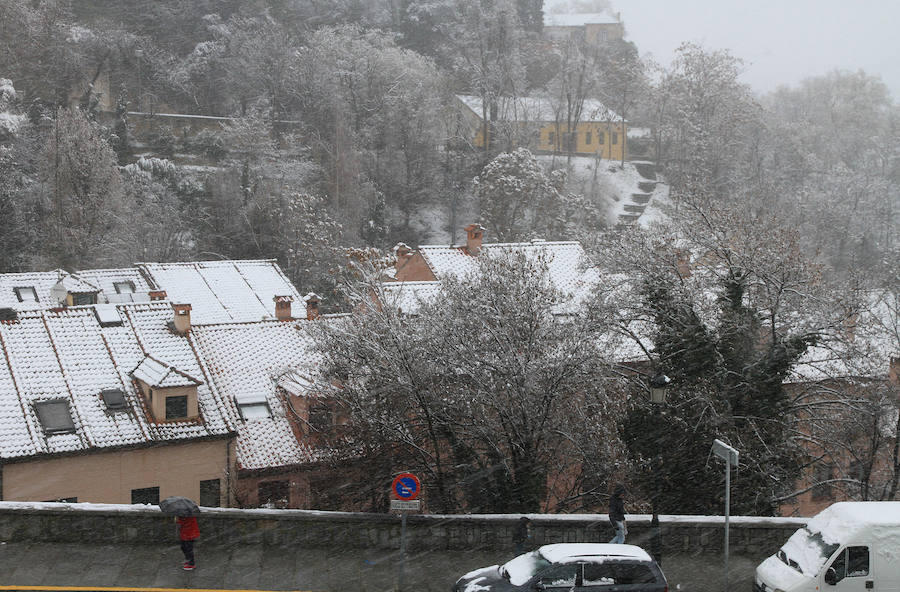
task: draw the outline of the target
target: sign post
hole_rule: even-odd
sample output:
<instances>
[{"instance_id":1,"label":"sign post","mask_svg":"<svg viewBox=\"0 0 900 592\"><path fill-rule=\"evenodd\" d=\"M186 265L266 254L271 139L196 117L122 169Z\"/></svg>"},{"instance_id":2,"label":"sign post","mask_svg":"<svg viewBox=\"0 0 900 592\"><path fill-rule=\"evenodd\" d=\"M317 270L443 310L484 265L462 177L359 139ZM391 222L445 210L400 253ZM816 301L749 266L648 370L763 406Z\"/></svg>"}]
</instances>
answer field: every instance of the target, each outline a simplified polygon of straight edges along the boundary
<instances>
[{"instance_id":1,"label":"sign post","mask_svg":"<svg viewBox=\"0 0 900 592\"><path fill-rule=\"evenodd\" d=\"M401 473L394 478L391 488L391 494L390 509L401 511L401 538L400 557L397 588L398 592L402 592L404 584L404 574L406 554L406 528L408 511L419 511L421 502L417 499L421 491L421 485L419 480L413 473Z\"/></svg>"},{"instance_id":2,"label":"sign post","mask_svg":"<svg viewBox=\"0 0 900 592\"><path fill-rule=\"evenodd\" d=\"M725 483L725 529L724 550L725 572L725 591L728 592L729 588L729 534L730 502L730 473L732 465L738 466L739 454L737 450L720 440L716 438L713 443L712 450L713 454L724 460L726 464Z\"/></svg>"}]
</instances>

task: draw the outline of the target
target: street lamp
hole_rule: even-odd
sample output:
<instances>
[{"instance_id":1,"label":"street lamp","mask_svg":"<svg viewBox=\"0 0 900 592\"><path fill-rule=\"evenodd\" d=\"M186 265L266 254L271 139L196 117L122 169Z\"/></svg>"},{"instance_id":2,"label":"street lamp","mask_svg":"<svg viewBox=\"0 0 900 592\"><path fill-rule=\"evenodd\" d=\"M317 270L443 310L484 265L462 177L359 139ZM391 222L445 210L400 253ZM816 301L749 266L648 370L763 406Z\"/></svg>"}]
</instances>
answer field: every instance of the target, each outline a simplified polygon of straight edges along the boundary
<instances>
[{"instance_id":1,"label":"street lamp","mask_svg":"<svg viewBox=\"0 0 900 592\"><path fill-rule=\"evenodd\" d=\"M650 548L651 554L659 564L662 560L661 554L662 550L661 533L657 508L658 486L654 483L652 499L651 498L652 507L651 534ZM660 414L660 406L665 403L667 388L671 382L671 378L660 372L649 379L650 396L650 400L654 407L655 414L658 418ZM655 463L658 468L660 457L658 453L655 458ZM658 474L658 469L653 471Z\"/></svg>"},{"instance_id":2,"label":"street lamp","mask_svg":"<svg viewBox=\"0 0 900 592\"><path fill-rule=\"evenodd\" d=\"M671 383L671 379L666 375L660 372L652 377L649 382L651 403L657 405L665 403L667 386Z\"/></svg>"}]
</instances>

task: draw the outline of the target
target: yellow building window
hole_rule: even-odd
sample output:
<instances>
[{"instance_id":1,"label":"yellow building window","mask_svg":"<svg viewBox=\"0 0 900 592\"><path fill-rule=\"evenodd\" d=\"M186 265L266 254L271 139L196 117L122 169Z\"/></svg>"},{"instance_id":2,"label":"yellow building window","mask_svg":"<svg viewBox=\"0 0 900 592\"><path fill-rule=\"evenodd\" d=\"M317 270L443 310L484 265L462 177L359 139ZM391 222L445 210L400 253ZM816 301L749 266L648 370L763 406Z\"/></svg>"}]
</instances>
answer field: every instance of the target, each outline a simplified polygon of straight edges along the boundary
<instances>
[{"instance_id":1,"label":"yellow building window","mask_svg":"<svg viewBox=\"0 0 900 592\"><path fill-rule=\"evenodd\" d=\"M592 143L592 132L588 130L585 134L585 142L588 146Z\"/></svg>"},{"instance_id":2,"label":"yellow building window","mask_svg":"<svg viewBox=\"0 0 900 592\"><path fill-rule=\"evenodd\" d=\"M614 132L612 132L611 135L611 143L614 145L618 144L618 133Z\"/></svg>"}]
</instances>

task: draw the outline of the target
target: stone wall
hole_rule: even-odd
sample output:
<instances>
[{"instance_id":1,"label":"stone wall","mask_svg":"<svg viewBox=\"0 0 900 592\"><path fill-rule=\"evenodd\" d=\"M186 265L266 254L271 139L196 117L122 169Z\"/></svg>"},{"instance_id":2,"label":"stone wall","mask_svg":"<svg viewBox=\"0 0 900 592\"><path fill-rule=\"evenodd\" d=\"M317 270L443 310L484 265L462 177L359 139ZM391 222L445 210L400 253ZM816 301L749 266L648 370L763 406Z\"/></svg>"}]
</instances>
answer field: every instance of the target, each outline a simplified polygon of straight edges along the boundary
<instances>
[{"instance_id":1,"label":"stone wall","mask_svg":"<svg viewBox=\"0 0 900 592\"><path fill-rule=\"evenodd\" d=\"M201 538L210 541L305 547L375 548L384 549L400 548L401 517L396 515L284 510L246 510L209 508L200 517ZM105 544L167 543L174 540L175 532L172 517L162 515L155 506L0 502L0 541L34 542L101 542ZM407 517L408 550L510 550L518 515L411 515ZM720 554L723 546L724 520L720 517L663 516L659 522L663 554L700 553ZM730 543L732 553L763 557L774 552L807 519L735 517L731 521ZM549 515L531 514L535 545L562 542L607 542L613 533L605 515ZM628 516L628 542L650 549L652 534L649 516Z\"/></svg>"}]
</instances>

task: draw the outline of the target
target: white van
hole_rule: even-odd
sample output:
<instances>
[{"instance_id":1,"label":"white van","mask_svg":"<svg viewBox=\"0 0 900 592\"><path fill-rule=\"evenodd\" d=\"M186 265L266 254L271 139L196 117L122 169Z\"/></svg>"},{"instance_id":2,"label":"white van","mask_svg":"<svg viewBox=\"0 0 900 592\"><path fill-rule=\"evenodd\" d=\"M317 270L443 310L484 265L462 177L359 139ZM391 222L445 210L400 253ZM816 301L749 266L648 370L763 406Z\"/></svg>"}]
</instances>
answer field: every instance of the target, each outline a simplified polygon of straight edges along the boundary
<instances>
[{"instance_id":1,"label":"white van","mask_svg":"<svg viewBox=\"0 0 900 592\"><path fill-rule=\"evenodd\" d=\"M793 534L777 553L763 561L756 569L754 592L900 592L900 501L894 502L843 502L835 503L812 518L806 526Z\"/></svg>"}]
</instances>

